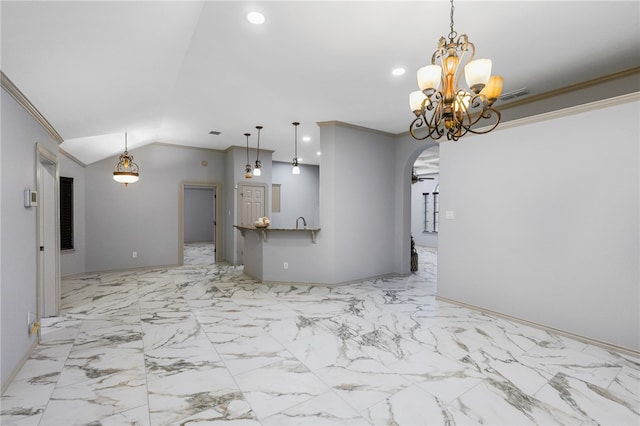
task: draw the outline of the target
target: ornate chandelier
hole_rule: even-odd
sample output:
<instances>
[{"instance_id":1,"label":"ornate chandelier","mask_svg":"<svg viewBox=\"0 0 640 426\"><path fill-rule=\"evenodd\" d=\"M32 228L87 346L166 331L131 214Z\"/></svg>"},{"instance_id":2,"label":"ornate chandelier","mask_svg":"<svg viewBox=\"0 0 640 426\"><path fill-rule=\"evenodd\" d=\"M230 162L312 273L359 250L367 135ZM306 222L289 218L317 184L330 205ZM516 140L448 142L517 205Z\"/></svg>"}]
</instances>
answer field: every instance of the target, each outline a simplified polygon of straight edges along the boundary
<instances>
[{"instance_id":1,"label":"ornate chandelier","mask_svg":"<svg viewBox=\"0 0 640 426\"><path fill-rule=\"evenodd\" d=\"M443 37L439 40L437 49L432 56L432 64L418 69L417 76L419 90L410 93L410 107L416 117L410 125L410 132L413 138L420 140L428 138L439 140L445 133L448 140L457 140L469 132L477 134L487 133L495 129L500 121L500 112L492 107L502 92L503 80L502 76L491 76L491 59L474 59L475 47L468 39L467 35L463 34L458 37L454 27L453 15L454 11L453 0L451 0L450 29L448 40ZM459 86L461 69L464 69L465 78L470 91Z\"/></svg>"},{"instance_id":2,"label":"ornate chandelier","mask_svg":"<svg viewBox=\"0 0 640 426\"><path fill-rule=\"evenodd\" d=\"M127 134L125 131L125 148L124 153L119 156L119 161L114 168L113 175L114 180L119 183L124 183L125 187L130 183L138 182L139 178L139 168L137 164L133 162L133 156L128 154L127 147Z\"/></svg>"}]
</instances>

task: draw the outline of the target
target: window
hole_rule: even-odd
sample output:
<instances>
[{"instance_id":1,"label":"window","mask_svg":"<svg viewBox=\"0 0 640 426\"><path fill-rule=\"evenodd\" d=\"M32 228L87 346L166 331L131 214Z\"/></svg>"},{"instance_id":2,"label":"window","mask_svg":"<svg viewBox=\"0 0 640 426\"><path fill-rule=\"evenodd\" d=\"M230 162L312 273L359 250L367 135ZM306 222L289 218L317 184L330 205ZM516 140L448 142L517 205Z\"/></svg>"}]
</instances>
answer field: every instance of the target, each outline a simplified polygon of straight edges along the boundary
<instances>
[{"instance_id":1,"label":"window","mask_svg":"<svg viewBox=\"0 0 640 426\"><path fill-rule=\"evenodd\" d=\"M438 193L439 184L433 193L423 193L424 201L424 221L423 219L424 227L423 233L433 232L437 233L439 226L439 191Z\"/></svg>"},{"instance_id":2,"label":"window","mask_svg":"<svg viewBox=\"0 0 640 426\"><path fill-rule=\"evenodd\" d=\"M61 250L70 250L74 249L74 222L73 209L74 205L73 200L73 178L67 177L60 177L60 229L60 234Z\"/></svg>"}]
</instances>

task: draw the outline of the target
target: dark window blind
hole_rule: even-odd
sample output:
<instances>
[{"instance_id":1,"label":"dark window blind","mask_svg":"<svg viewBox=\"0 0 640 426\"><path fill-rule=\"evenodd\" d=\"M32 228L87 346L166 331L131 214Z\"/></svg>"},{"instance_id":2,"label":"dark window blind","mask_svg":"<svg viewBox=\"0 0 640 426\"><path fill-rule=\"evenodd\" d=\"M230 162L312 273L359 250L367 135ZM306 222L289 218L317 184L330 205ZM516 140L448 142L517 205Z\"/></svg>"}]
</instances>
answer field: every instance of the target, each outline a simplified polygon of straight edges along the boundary
<instances>
[{"instance_id":1,"label":"dark window blind","mask_svg":"<svg viewBox=\"0 0 640 426\"><path fill-rule=\"evenodd\" d=\"M74 224L73 209L74 205L73 198L73 178L67 177L60 177L60 232L61 250L69 250L74 248Z\"/></svg>"}]
</instances>

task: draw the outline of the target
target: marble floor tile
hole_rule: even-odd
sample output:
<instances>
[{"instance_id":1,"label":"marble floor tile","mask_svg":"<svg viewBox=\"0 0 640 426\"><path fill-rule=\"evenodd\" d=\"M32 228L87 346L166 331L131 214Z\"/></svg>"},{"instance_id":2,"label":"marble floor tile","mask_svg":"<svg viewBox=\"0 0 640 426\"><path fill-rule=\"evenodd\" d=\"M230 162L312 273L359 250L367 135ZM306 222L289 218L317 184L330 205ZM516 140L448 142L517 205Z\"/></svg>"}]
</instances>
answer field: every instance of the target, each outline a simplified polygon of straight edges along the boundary
<instances>
[{"instance_id":1,"label":"marble floor tile","mask_svg":"<svg viewBox=\"0 0 640 426\"><path fill-rule=\"evenodd\" d=\"M563 373L558 373L539 391L535 394L536 398L561 410L571 413L576 417L584 419L585 423L615 425L628 425L637 424L640 417L640 404L637 400L625 398L623 394L617 394L593 384L568 376Z\"/></svg>"},{"instance_id":2,"label":"marble floor tile","mask_svg":"<svg viewBox=\"0 0 640 426\"><path fill-rule=\"evenodd\" d=\"M410 385L410 381L400 375L393 372L376 360L369 358L360 358L350 362L343 362L344 365L326 367L316 371L315 374L332 388L342 399L359 412L389 397Z\"/></svg>"},{"instance_id":3,"label":"marble floor tile","mask_svg":"<svg viewBox=\"0 0 640 426\"><path fill-rule=\"evenodd\" d=\"M172 376L188 371L209 370L212 368L217 368L224 367L220 357L214 349L212 344L206 336L203 335L199 338L190 340L180 344L145 350L145 363L147 379L149 381Z\"/></svg>"},{"instance_id":4,"label":"marble floor tile","mask_svg":"<svg viewBox=\"0 0 640 426\"><path fill-rule=\"evenodd\" d=\"M286 360L294 358L293 356L285 347L272 337L268 335L254 337L240 338L233 341L213 345L215 349L222 359L227 367L234 375L253 370Z\"/></svg>"},{"instance_id":5,"label":"marble floor tile","mask_svg":"<svg viewBox=\"0 0 640 426\"><path fill-rule=\"evenodd\" d=\"M266 426L284 426L289 425L293 426L308 425L361 426L370 426L369 422L363 418L352 408L347 404L333 392L327 392L266 418L262 420L262 424Z\"/></svg>"},{"instance_id":6,"label":"marble floor tile","mask_svg":"<svg viewBox=\"0 0 640 426\"><path fill-rule=\"evenodd\" d=\"M486 378L486 376L461 362L457 362L430 350L425 350L389 366L391 370L417 385L442 401L448 403L475 386Z\"/></svg>"},{"instance_id":7,"label":"marble floor tile","mask_svg":"<svg viewBox=\"0 0 640 426\"><path fill-rule=\"evenodd\" d=\"M143 374L131 374L127 370L122 377L111 376L106 381L99 378L86 381L67 386L56 386L51 398L48 403L40 421L40 425L82 425L89 424L103 418L109 418L147 404L147 388Z\"/></svg>"},{"instance_id":8,"label":"marble floor tile","mask_svg":"<svg viewBox=\"0 0 640 426\"><path fill-rule=\"evenodd\" d=\"M580 424L584 421L584 417L574 415L569 411L564 411L525 393L507 382L500 382L489 379L480 383L447 405L455 409L479 424L502 425L534 425L538 424L553 425L567 425Z\"/></svg>"},{"instance_id":9,"label":"marble floor tile","mask_svg":"<svg viewBox=\"0 0 640 426\"><path fill-rule=\"evenodd\" d=\"M374 425L448 425L461 424L468 425L479 424L459 411L447 406L443 401L416 386L409 386L364 411L364 417Z\"/></svg>"},{"instance_id":10,"label":"marble floor tile","mask_svg":"<svg viewBox=\"0 0 640 426\"><path fill-rule=\"evenodd\" d=\"M508 425L640 425L640 358L435 299L437 282L436 250L419 247L420 269L409 276L372 279L341 286L260 283L243 274L242 267L212 263L211 247L185 247L185 266L83 274L62 279L62 311L59 317L42 319L41 340L0 399L0 425L66 426L71 425L251 425L468 425L477 424Z\"/></svg>"},{"instance_id":11,"label":"marble floor tile","mask_svg":"<svg viewBox=\"0 0 640 426\"><path fill-rule=\"evenodd\" d=\"M351 340L344 340L333 333L325 332L324 333L297 340L285 345L288 350L298 359L304 363L309 369L313 371L326 367L338 364L345 360L352 360L367 357L356 342Z\"/></svg>"},{"instance_id":12,"label":"marble floor tile","mask_svg":"<svg viewBox=\"0 0 640 426\"><path fill-rule=\"evenodd\" d=\"M181 372L147 382L149 407L151 423L155 425L170 425L179 424L184 419L205 418L232 418L236 417L253 419L254 417L244 395L240 392L234 378L224 366L220 365L206 369L187 369ZM231 405L232 410L228 411Z\"/></svg>"},{"instance_id":13,"label":"marble floor tile","mask_svg":"<svg viewBox=\"0 0 640 426\"><path fill-rule=\"evenodd\" d=\"M235 376L238 385L253 408L258 418L263 419L272 415L288 409L300 403L329 391L328 386L324 383L299 361L294 359L288 359L279 362L270 364L261 368L240 374Z\"/></svg>"}]
</instances>

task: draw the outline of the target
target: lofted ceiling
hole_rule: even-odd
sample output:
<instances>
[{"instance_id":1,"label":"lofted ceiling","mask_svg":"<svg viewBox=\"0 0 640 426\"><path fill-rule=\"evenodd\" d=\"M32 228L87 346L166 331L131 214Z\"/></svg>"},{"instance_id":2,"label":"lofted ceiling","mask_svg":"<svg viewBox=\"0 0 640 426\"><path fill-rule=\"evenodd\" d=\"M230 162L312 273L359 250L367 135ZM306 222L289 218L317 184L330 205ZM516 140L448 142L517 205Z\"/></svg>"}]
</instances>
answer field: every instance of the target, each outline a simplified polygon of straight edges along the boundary
<instances>
[{"instance_id":1,"label":"lofted ceiling","mask_svg":"<svg viewBox=\"0 0 640 426\"><path fill-rule=\"evenodd\" d=\"M408 107L408 94L416 89L415 70L428 63L440 37L449 34L449 1L318 1L255 2L233 1L1 1L1 69L49 121L65 140L61 148L87 165L118 154L123 150L124 132L128 132L129 149L156 142L224 150L232 145L245 146L244 132L252 133L251 144L255 148L256 125L262 125L261 148L272 150L275 161L292 161L294 138L293 121L299 121L299 155L304 163L319 164L319 122L336 120L395 134L406 132L413 116ZM467 34L476 47L476 57L492 58L494 73L504 75L506 92L526 88L532 96L640 65L640 3L636 1L460 1L455 1L455 30ZM251 10L261 11L267 19L263 25L252 25L244 17ZM404 66L406 74L393 77L391 70Z\"/></svg>"}]
</instances>

